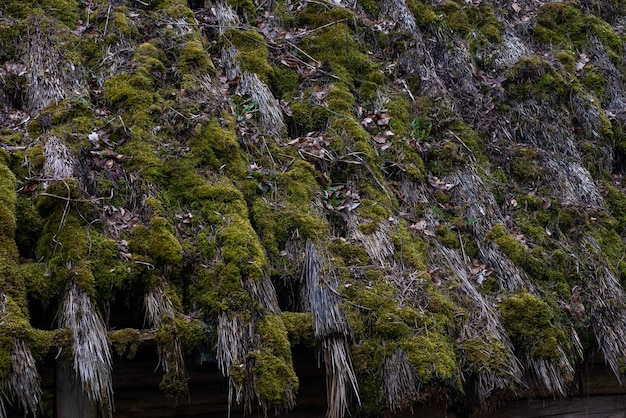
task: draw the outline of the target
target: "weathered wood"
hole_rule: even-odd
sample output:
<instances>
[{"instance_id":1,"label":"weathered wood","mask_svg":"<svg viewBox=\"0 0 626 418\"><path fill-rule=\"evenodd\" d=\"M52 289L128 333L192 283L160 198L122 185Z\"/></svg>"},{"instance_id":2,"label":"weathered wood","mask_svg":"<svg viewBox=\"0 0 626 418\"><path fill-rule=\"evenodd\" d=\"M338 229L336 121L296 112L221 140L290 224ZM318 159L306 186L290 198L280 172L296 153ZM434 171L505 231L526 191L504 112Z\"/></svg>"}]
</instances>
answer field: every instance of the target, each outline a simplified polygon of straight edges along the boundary
<instances>
[{"instance_id":1,"label":"weathered wood","mask_svg":"<svg viewBox=\"0 0 626 418\"><path fill-rule=\"evenodd\" d=\"M74 418L78 417L85 418L96 418L97 414L97 409L93 401L89 400L80 383L77 380L73 368L69 365L61 361L56 361L56 418Z\"/></svg>"}]
</instances>

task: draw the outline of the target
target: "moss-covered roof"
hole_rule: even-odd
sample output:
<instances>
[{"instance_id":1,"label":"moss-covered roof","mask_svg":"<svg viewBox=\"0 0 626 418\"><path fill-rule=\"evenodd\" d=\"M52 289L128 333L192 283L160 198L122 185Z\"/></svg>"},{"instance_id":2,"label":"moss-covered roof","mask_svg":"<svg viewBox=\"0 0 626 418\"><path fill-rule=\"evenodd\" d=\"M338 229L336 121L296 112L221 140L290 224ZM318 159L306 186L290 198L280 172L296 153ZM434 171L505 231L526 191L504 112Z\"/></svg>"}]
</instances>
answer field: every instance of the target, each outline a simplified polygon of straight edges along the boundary
<instances>
[{"instance_id":1,"label":"moss-covered roof","mask_svg":"<svg viewBox=\"0 0 626 418\"><path fill-rule=\"evenodd\" d=\"M198 352L209 352L230 384L232 400L263 412L292 409L298 398L298 377L294 371L291 348L300 343L320 352L328 380L329 418L360 412L377 417L428 401L470 412L522 394L530 386L556 396L566 396L585 353L599 350L620 381L626 357L626 229L626 200L623 177L626 166L624 32L625 7L621 1L425 1L417 0L299 1L207 0L200 5L182 0L121 1L9 0L0 3L0 392L1 400L16 400L25 411L37 411L41 398L36 361L60 346L89 397L108 415L112 406L111 368L117 354L132 358L141 340L137 328L153 327L163 374L161 390L177 398L187 393L187 364ZM115 310L130 307L131 317L120 319Z\"/></svg>"}]
</instances>

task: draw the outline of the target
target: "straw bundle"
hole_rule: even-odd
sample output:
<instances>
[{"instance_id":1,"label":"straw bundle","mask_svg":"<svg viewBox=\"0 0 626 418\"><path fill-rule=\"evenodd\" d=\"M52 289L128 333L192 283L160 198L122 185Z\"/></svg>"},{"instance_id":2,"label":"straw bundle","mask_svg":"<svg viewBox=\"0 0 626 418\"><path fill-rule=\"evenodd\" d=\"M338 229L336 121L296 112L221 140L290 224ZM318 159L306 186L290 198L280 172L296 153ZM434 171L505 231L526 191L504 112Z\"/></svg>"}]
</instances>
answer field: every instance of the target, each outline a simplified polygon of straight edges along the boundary
<instances>
[{"instance_id":1,"label":"straw bundle","mask_svg":"<svg viewBox=\"0 0 626 418\"><path fill-rule=\"evenodd\" d=\"M409 33L414 34L419 30L414 15L408 7L405 0L384 0L381 6L381 14L393 22L397 24L400 30Z\"/></svg>"},{"instance_id":2,"label":"straw bundle","mask_svg":"<svg viewBox=\"0 0 626 418\"><path fill-rule=\"evenodd\" d=\"M176 331L174 322L176 311L172 301L165 291L166 284L162 281L144 295L144 304L146 315L146 320L152 327L157 329L157 339L159 359L159 363L164 373L163 379L161 383L161 388L177 396L187 392L187 376L184 357L180 340Z\"/></svg>"},{"instance_id":3,"label":"straw bundle","mask_svg":"<svg viewBox=\"0 0 626 418\"><path fill-rule=\"evenodd\" d=\"M275 314L279 314L280 312L276 291L270 277L266 274L259 280L244 280L243 283L244 288L253 300L261 303L264 308L270 313Z\"/></svg>"},{"instance_id":4,"label":"straw bundle","mask_svg":"<svg viewBox=\"0 0 626 418\"><path fill-rule=\"evenodd\" d=\"M17 399L22 409L36 415L39 405L42 393L40 385L40 377L37 371L35 360L30 350L22 339L16 338L11 350L10 361L10 366L11 372L7 378L0 380L0 393L6 393ZM2 416L3 409L0 405L0 416Z\"/></svg>"},{"instance_id":5,"label":"straw bundle","mask_svg":"<svg viewBox=\"0 0 626 418\"><path fill-rule=\"evenodd\" d=\"M401 348L397 348L392 355L385 358L383 366L383 376L384 394L387 406L391 411L395 412L409 407L415 400L418 397L420 386L419 378L414 368L410 363L405 353Z\"/></svg>"},{"instance_id":6,"label":"straw bundle","mask_svg":"<svg viewBox=\"0 0 626 418\"><path fill-rule=\"evenodd\" d=\"M317 340L321 342L322 357L326 368L328 407L326 418L338 418L343 417L348 409L349 401L349 389L353 392L359 402L357 381L352 364L348 340L352 338L352 333L346 318L339 306L340 299L337 290L338 281L336 277L324 275L324 264L313 241L307 241L305 245L304 256L301 278L301 299L305 309L313 312L314 328L314 333Z\"/></svg>"},{"instance_id":7,"label":"straw bundle","mask_svg":"<svg viewBox=\"0 0 626 418\"><path fill-rule=\"evenodd\" d=\"M464 307L469 314L460 326L459 341L462 347L466 341L479 341L487 351L483 353L485 359L491 362L491 367L485 367L485 364L471 364L470 356L465 353L465 363L461 366L467 371L476 375L475 394L479 405L483 405L487 398L499 390L506 390L514 393L520 388L525 386L522 380L522 370L521 365L514 353L513 347L503 327L497 314L493 309L491 303L480 294L471 280L467 265L462 261L461 256L457 250L448 249L437 242L433 255L433 262L440 266L446 265L453 274L450 280L455 280L459 286L456 296L460 305ZM495 361L494 354L490 351L496 344L503 349L502 357Z\"/></svg>"},{"instance_id":8,"label":"straw bundle","mask_svg":"<svg viewBox=\"0 0 626 418\"><path fill-rule=\"evenodd\" d=\"M44 145L43 150L46 160L43 170L43 177L51 181L54 180L60 180L73 177L74 173L74 169L76 165L76 161L71 150L69 148L64 141L55 136L51 135Z\"/></svg>"},{"instance_id":9,"label":"straw bundle","mask_svg":"<svg viewBox=\"0 0 626 418\"><path fill-rule=\"evenodd\" d=\"M110 416L113 406L113 395L111 374L112 366L110 347L105 325L96 307L87 293L73 281L68 287L59 313L59 324L61 328L70 329L73 334L73 346L74 368L76 375L89 399L98 403Z\"/></svg>"},{"instance_id":10,"label":"straw bundle","mask_svg":"<svg viewBox=\"0 0 626 418\"><path fill-rule=\"evenodd\" d=\"M459 207L465 208L465 219L479 219L473 226L481 260L485 263L493 267L502 281L500 286L509 292L525 289L532 294L537 294L538 292L525 273L518 268L497 246L489 240L483 239L487 232L498 222L505 223L493 196L482 180L474 170L464 170L446 178L447 182L456 184L454 198ZM564 353L563 347L559 346L560 358L552 359L531 358L527 356L520 359L525 367L532 372L537 381L543 385L550 393L564 395L567 383L573 379L573 367L569 359ZM477 321L488 323L488 317L476 319ZM501 343L507 343L505 339L501 339ZM484 390L488 391L489 384ZM492 325L492 330L497 331ZM509 343L504 345L510 347Z\"/></svg>"},{"instance_id":11,"label":"straw bundle","mask_svg":"<svg viewBox=\"0 0 626 418\"><path fill-rule=\"evenodd\" d=\"M63 36L60 31L51 29L52 23L43 21L44 17L36 17L29 25L30 30L26 39L21 48L24 56L23 60L26 64L28 70L26 71L27 87L26 95L28 111L35 114L51 103L73 96L88 96L85 82L79 66L75 66L65 53L67 49L62 40Z\"/></svg>"},{"instance_id":12,"label":"straw bundle","mask_svg":"<svg viewBox=\"0 0 626 418\"><path fill-rule=\"evenodd\" d=\"M349 325L345 316L339 306L340 298L337 292L338 281L336 277L323 276L324 272L324 266L315 244L311 241L307 241L305 247L303 265L301 276L301 286L302 301L305 306L306 310L310 310L313 314L314 320L314 330L316 338L322 338L335 335L344 336L351 336L351 331Z\"/></svg>"},{"instance_id":13,"label":"straw bundle","mask_svg":"<svg viewBox=\"0 0 626 418\"><path fill-rule=\"evenodd\" d=\"M553 176L552 182L553 194L558 198L562 205L572 205L587 206L597 208L602 208L602 197L595 182L587 169L583 167L579 161L566 160L561 158L556 159L548 156L545 157L545 166Z\"/></svg>"},{"instance_id":14,"label":"straw bundle","mask_svg":"<svg viewBox=\"0 0 626 418\"><path fill-rule=\"evenodd\" d=\"M238 314L230 314L226 312L221 312L218 317L218 327L217 332L218 338L216 359L218 365L224 376L229 376L229 409L233 400L237 403L246 402L246 407L249 407L249 401L254 399L254 389L250 380L246 378L235 380L235 372L244 376L250 376L251 373L250 366L245 360L245 356L249 351L249 345L252 341L254 335L251 324L252 323L244 324Z\"/></svg>"},{"instance_id":15,"label":"straw bundle","mask_svg":"<svg viewBox=\"0 0 626 418\"><path fill-rule=\"evenodd\" d=\"M563 396L567 395L567 384L573 381L574 375L574 368L561 347L559 347L560 354L560 358L556 359L550 359L526 358L525 363L532 373L535 378L545 389L549 394Z\"/></svg>"},{"instance_id":16,"label":"straw bundle","mask_svg":"<svg viewBox=\"0 0 626 418\"><path fill-rule=\"evenodd\" d=\"M336 337L329 337L322 340L322 357L325 365L328 409L326 414L326 418L341 418L345 416L349 406L349 389L354 393L359 403L358 390L358 386L352 365L349 346L347 342L344 338Z\"/></svg>"},{"instance_id":17,"label":"straw bundle","mask_svg":"<svg viewBox=\"0 0 626 418\"><path fill-rule=\"evenodd\" d=\"M4 400L16 399L24 411L36 415L39 405L42 393L40 385L40 377L37 370L35 360L30 350L23 340L19 338L14 338L10 353L10 373L4 378L0 380L0 418L6 418L6 413ZM6 304L8 296L4 293L0 295L0 327L6 321L11 320Z\"/></svg>"},{"instance_id":18,"label":"straw bundle","mask_svg":"<svg viewBox=\"0 0 626 418\"><path fill-rule=\"evenodd\" d=\"M238 58L239 52L235 46L228 45L221 48L221 56L225 69L226 76L230 81L240 76L241 82L238 95L249 95L252 101L257 104L257 108L260 115L260 126L262 131L273 136L278 140L285 129L285 124L283 120L281 107L269 88L256 74L248 71L242 71L239 65ZM221 36L230 28L235 28L240 26L240 20L230 4L222 1L217 1L215 7L216 17L218 21L218 31Z\"/></svg>"},{"instance_id":19,"label":"straw bundle","mask_svg":"<svg viewBox=\"0 0 626 418\"><path fill-rule=\"evenodd\" d=\"M260 113L260 125L263 131L274 136L279 139L281 134L285 131L285 124L283 120L281 108L278 101L273 95L268 86L260 80L256 74L248 72L244 72L241 76L242 77L241 88L241 94L250 96L253 102L256 102Z\"/></svg>"},{"instance_id":20,"label":"straw bundle","mask_svg":"<svg viewBox=\"0 0 626 418\"><path fill-rule=\"evenodd\" d=\"M591 323L596 342L605 359L620 382L624 383L620 369L620 365L626 357L626 296L615 275L602 260L602 253L599 244L593 237L586 235L583 239L583 247L587 252L587 262L580 264L594 266L587 271L585 298L590 302L590 309Z\"/></svg>"},{"instance_id":21,"label":"straw bundle","mask_svg":"<svg viewBox=\"0 0 626 418\"><path fill-rule=\"evenodd\" d=\"M359 227L361 219L350 211L349 215L348 226L350 238L355 240L360 243L362 247L366 250L371 259L382 266L388 265L393 259L395 251L394 246L389 234L389 223L385 220L381 221L378 226L377 230L369 234L364 234Z\"/></svg>"},{"instance_id":22,"label":"straw bundle","mask_svg":"<svg viewBox=\"0 0 626 418\"><path fill-rule=\"evenodd\" d=\"M504 218L496 201L489 189L475 169L470 168L451 174L445 178L446 183L455 185L453 198L456 205L463 210L464 219L472 219L476 221L471 225L482 262L493 267L501 281L501 287L511 292L516 291L524 286L531 286L523 272L490 241L485 239L485 235L497 224L504 224Z\"/></svg>"}]
</instances>

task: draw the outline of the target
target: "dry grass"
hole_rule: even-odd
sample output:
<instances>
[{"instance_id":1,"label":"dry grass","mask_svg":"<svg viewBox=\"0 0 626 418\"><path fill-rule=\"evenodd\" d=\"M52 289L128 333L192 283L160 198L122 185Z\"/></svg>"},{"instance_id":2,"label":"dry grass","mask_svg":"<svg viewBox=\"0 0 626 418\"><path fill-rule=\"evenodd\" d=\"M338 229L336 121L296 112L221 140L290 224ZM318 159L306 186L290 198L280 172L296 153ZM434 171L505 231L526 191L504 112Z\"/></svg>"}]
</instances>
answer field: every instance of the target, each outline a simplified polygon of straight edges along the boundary
<instances>
[{"instance_id":1,"label":"dry grass","mask_svg":"<svg viewBox=\"0 0 626 418\"><path fill-rule=\"evenodd\" d=\"M386 219L381 221L375 231L369 234L365 234L360 230L359 225L364 220L354 213L350 212L348 222L349 238L354 240L360 243L362 247L366 250L371 259L379 265L384 266L394 263L394 246L389 233L390 224Z\"/></svg>"},{"instance_id":2,"label":"dry grass","mask_svg":"<svg viewBox=\"0 0 626 418\"><path fill-rule=\"evenodd\" d=\"M420 388L419 377L402 349L397 348L392 355L387 357L384 362L383 369L383 376L384 394L387 406L392 412L397 412L411 406L418 397Z\"/></svg>"},{"instance_id":3,"label":"dry grass","mask_svg":"<svg viewBox=\"0 0 626 418\"><path fill-rule=\"evenodd\" d=\"M146 317L145 319L151 327L158 329L162 326L164 317L170 321L174 321L176 311L173 302L167 294L165 282L160 282L144 296L144 302ZM180 337L173 335L173 340L172 344L158 344L159 364L165 374L178 381L187 381L187 375Z\"/></svg>"},{"instance_id":4,"label":"dry grass","mask_svg":"<svg viewBox=\"0 0 626 418\"><path fill-rule=\"evenodd\" d=\"M322 342L322 356L325 366L328 409L327 408L326 418L343 418L348 411L350 398L349 393L352 392L360 403L358 395L358 385L352 365L349 344L342 336L324 338Z\"/></svg>"},{"instance_id":5,"label":"dry grass","mask_svg":"<svg viewBox=\"0 0 626 418\"><path fill-rule=\"evenodd\" d=\"M75 283L71 283L68 288L59 313L59 327L69 329L73 332L73 343L74 371L89 399L98 403L106 411L110 414L113 408L113 396L111 372L112 366L110 347L106 327L99 313L90 296Z\"/></svg>"},{"instance_id":6,"label":"dry grass","mask_svg":"<svg viewBox=\"0 0 626 418\"><path fill-rule=\"evenodd\" d=\"M459 342L476 339L484 341L487 346L497 342L505 351L504 365L496 370L487 368L481 368L475 372L477 380L475 394L480 404L497 391L507 391L514 393L525 386L522 380L523 371L520 362L514 353L513 347L501 323L499 316L492 306L492 302L486 299L477 289L467 264L463 262L458 250L448 249L437 242L432 261L441 266L447 266L452 274L450 280L454 280L459 286L455 296L459 304L465 308L469 315L460 323ZM466 363L465 367L472 366Z\"/></svg>"},{"instance_id":7,"label":"dry grass","mask_svg":"<svg viewBox=\"0 0 626 418\"><path fill-rule=\"evenodd\" d=\"M71 150L69 148L64 141L55 136L51 135L43 146L43 150L46 161L43 170L43 178L51 181L56 180L60 180L73 177L76 164L76 161Z\"/></svg>"},{"instance_id":8,"label":"dry grass","mask_svg":"<svg viewBox=\"0 0 626 418\"><path fill-rule=\"evenodd\" d=\"M623 378L619 368L626 356L626 312L624 308L626 304L626 295L621 287L615 274L603 261L603 255L600 247L593 237L585 235L583 245L588 252L585 264L595 267L588 272L584 299L589 301L590 307L591 324L598 348L602 353L606 363L610 366L618 380L623 384Z\"/></svg>"},{"instance_id":9,"label":"dry grass","mask_svg":"<svg viewBox=\"0 0 626 418\"><path fill-rule=\"evenodd\" d=\"M38 411L42 393L40 382L40 377L36 367L36 362L30 350L23 340L19 338L14 338L10 353L10 374L5 378L0 380L0 418L6 418L5 400L10 404L12 400L16 400L24 412L36 416ZM0 325L10 316L6 308L7 294L0 294Z\"/></svg>"},{"instance_id":10,"label":"dry grass","mask_svg":"<svg viewBox=\"0 0 626 418\"><path fill-rule=\"evenodd\" d=\"M313 313L315 338L321 343L322 357L326 368L328 407L326 418L339 418L344 416L348 409L351 391L359 403L358 386L351 359L348 341L352 338L352 333L345 315L339 306L340 298L337 291L338 279L326 271L330 266L330 260L327 266L322 256L312 241L307 241L305 245L301 277L301 298L305 309Z\"/></svg>"},{"instance_id":11,"label":"dry grass","mask_svg":"<svg viewBox=\"0 0 626 418\"><path fill-rule=\"evenodd\" d=\"M88 96L85 82L78 65L74 65L64 52L63 35L52 30L50 23L46 23L43 17L36 17L29 27L29 31L21 47L23 59L27 66L26 76L27 82L26 98L29 113L37 113L48 105L73 96L83 97Z\"/></svg>"},{"instance_id":12,"label":"dry grass","mask_svg":"<svg viewBox=\"0 0 626 418\"><path fill-rule=\"evenodd\" d=\"M252 101L257 103L260 116L260 125L262 132L272 135L276 141L280 140L281 135L286 129L283 119L281 109L278 101L273 95L268 86L260 80L256 74L248 72L242 73L241 94L248 95L251 97Z\"/></svg>"}]
</instances>

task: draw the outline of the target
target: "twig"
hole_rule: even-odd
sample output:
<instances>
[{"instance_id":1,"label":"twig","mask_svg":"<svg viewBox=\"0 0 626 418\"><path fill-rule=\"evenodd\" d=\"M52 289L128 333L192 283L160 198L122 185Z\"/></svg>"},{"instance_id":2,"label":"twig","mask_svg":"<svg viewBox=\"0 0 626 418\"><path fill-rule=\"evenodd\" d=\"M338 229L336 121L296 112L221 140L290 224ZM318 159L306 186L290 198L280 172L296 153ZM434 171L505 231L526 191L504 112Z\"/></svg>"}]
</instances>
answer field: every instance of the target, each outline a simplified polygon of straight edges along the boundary
<instances>
[{"instance_id":1,"label":"twig","mask_svg":"<svg viewBox=\"0 0 626 418\"><path fill-rule=\"evenodd\" d=\"M460 232L461 231L457 229L457 232L460 245L462 251L463 261L463 262L467 263L468 262L466 254L464 248L464 246Z\"/></svg>"},{"instance_id":2,"label":"twig","mask_svg":"<svg viewBox=\"0 0 626 418\"><path fill-rule=\"evenodd\" d=\"M107 17L104 30L103 33L103 38L106 37L107 33L110 16L111 8L112 8L112 4L110 2L107 13Z\"/></svg>"},{"instance_id":3,"label":"twig","mask_svg":"<svg viewBox=\"0 0 626 418\"><path fill-rule=\"evenodd\" d=\"M101 200L108 200L113 198L113 189L111 189L111 196L107 197L94 198L86 199L74 199L69 197L65 197L48 193L46 192L42 192L41 191L40 196L52 197L55 198L69 202L79 202L92 203Z\"/></svg>"}]
</instances>

